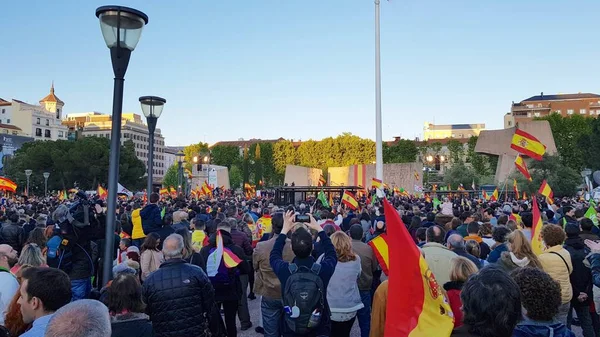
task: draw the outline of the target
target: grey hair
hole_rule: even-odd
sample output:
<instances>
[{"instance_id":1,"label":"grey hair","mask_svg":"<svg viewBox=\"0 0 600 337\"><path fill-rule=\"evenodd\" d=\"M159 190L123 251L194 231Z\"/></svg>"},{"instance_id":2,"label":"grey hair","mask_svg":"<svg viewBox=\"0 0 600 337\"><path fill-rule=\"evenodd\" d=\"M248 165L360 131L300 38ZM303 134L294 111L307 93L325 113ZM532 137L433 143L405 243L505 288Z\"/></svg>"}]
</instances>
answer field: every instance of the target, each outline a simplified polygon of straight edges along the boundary
<instances>
[{"instance_id":1,"label":"grey hair","mask_svg":"<svg viewBox=\"0 0 600 337\"><path fill-rule=\"evenodd\" d=\"M30 265L34 267L38 267L46 264L44 257L38 245L34 243L30 243L25 245L22 250L17 263L21 266L26 265Z\"/></svg>"},{"instance_id":2,"label":"grey hair","mask_svg":"<svg viewBox=\"0 0 600 337\"><path fill-rule=\"evenodd\" d=\"M182 236L178 234L171 234L164 240L163 245L163 254L166 259L179 259L183 257L184 241ZM168 248L170 241L175 241L175 249L170 249Z\"/></svg>"},{"instance_id":3,"label":"grey hair","mask_svg":"<svg viewBox=\"0 0 600 337\"><path fill-rule=\"evenodd\" d=\"M465 242L462 236L458 234L453 234L451 235L450 235L447 241L448 245L450 245L451 248L458 249L465 248Z\"/></svg>"},{"instance_id":4,"label":"grey hair","mask_svg":"<svg viewBox=\"0 0 600 337\"><path fill-rule=\"evenodd\" d=\"M72 302L59 309L54 315L49 322L45 332L45 337L106 337L112 334L110 318L108 308L102 303L96 300L83 299Z\"/></svg>"}]
</instances>

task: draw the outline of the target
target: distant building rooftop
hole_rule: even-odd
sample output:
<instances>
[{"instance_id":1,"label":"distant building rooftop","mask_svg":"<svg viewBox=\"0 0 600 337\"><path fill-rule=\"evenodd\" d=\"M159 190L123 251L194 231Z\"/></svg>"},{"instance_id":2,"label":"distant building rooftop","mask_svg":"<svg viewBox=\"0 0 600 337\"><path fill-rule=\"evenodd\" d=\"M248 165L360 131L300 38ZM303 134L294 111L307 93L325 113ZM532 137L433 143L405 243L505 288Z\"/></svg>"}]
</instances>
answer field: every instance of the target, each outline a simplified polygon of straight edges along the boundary
<instances>
[{"instance_id":1,"label":"distant building rooftop","mask_svg":"<svg viewBox=\"0 0 600 337\"><path fill-rule=\"evenodd\" d=\"M285 139L281 137L277 139L264 140L262 139L254 139L245 140L241 139L236 141L221 141L214 144L210 146L211 148L218 145L231 146L235 146L240 147L249 146L256 143L275 143L282 140L286 140Z\"/></svg>"},{"instance_id":2,"label":"distant building rooftop","mask_svg":"<svg viewBox=\"0 0 600 337\"><path fill-rule=\"evenodd\" d=\"M537 101L548 101L565 100L588 99L600 99L600 95L591 93L587 93L565 94L555 94L545 95L543 92L539 95L533 96L522 101L522 102Z\"/></svg>"}]
</instances>

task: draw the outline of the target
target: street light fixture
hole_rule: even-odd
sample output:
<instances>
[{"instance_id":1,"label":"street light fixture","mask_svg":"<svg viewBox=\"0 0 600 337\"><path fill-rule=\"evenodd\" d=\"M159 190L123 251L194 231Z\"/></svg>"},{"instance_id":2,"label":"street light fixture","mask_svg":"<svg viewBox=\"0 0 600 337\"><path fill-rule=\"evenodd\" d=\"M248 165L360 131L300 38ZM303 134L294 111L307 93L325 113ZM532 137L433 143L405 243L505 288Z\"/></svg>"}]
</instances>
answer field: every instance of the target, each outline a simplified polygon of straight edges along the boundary
<instances>
[{"instance_id":1,"label":"street light fixture","mask_svg":"<svg viewBox=\"0 0 600 337\"><path fill-rule=\"evenodd\" d=\"M163 98L155 96L141 96L139 99L143 113L147 120L149 135L148 160L147 170L148 174L147 189L147 193L148 199L152 191L153 178L154 146L154 136L156 128L157 120L161 115L166 100Z\"/></svg>"},{"instance_id":2,"label":"street light fixture","mask_svg":"<svg viewBox=\"0 0 600 337\"><path fill-rule=\"evenodd\" d=\"M45 197L47 197L48 193L48 179L50 175L50 173L49 172L45 172L44 171L43 176L45 180Z\"/></svg>"},{"instance_id":3,"label":"street light fixture","mask_svg":"<svg viewBox=\"0 0 600 337\"><path fill-rule=\"evenodd\" d=\"M178 192L181 193L181 186L183 183L183 160L185 155L182 150L178 151L176 155L178 162Z\"/></svg>"},{"instance_id":4,"label":"street light fixture","mask_svg":"<svg viewBox=\"0 0 600 337\"><path fill-rule=\"evenodd\" d=\"M26 169L25 172L27 182L26 191L26 195L29 196L30 177L32 174L32 170L30 169Z\"/></svg>"},{"instance_id":5,"label":"street light fixture","mask_svg":"<svg viewBox=\"0 0 600 337\"><path fill-rule=\"evenodd\" d=\"M108 185L106 230L103 266L103 284L107 284L112 275L114 232L116 217L120 150L121 122L124 84L124 80L131 54L139 41L143 28L148 22L148 16L142 12L131 8L120 6L103 6L96 9L96 15L99 19L101 31L106 44L110 51L114 77L111 140Z\"/></svg>"},{"instance_id":6,"label":"street light fixture","mask_svg":"<svg viewBox=\"0 0 600 337\"><path fill-rule=\"evenodd\" d=\"M429 162L429 163L433 162L433 157L432 155L428 155L426 158L427 162Z\"/></svg>"}]
</instances>

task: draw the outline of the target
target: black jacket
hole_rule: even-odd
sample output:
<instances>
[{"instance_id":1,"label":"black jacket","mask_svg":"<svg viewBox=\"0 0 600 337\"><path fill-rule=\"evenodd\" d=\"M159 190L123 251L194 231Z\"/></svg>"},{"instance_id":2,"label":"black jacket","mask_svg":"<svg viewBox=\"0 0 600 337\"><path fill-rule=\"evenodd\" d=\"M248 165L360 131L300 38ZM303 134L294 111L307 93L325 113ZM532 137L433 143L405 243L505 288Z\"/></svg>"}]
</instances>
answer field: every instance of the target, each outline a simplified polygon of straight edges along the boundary
<instances>
[{"instance_id":1,"label":"black jacket","mask_svg":"<svg viewBox=\"0 0 600 337\"><path fill-rule=\"evenodd\" d=\"M142 220L142 226L145 236L152 232L156 232L162 228L162 224L163 222L160 208L155 204L148 204L140 211L140 215Z\"/></svg>"},{"instance_id":2,"label":"black jacket","mask_svg":"<svg viewBox=\"0 0 600 337\"><path fill-rule=\"evenodd\" d=\"M0 227L0 243L10 245L14 249L19 252L21 252L23 244L25 240L23 228L20 225L12 223L10 221Z\"/></svg>"},{"instance_id":3,"label":"black jacket","mask_svg":"<svg viewBox=\"0 0 600 337\"><path fill-rule=\"evenodd\" d=\"M188 263L182 259L171 259L163 263L158 270L150 274L143 285L143 296L147 306L146 311L152 321L155 337L203 336L201 332L204 324L204 312L209 318L214 302L214 290L208 278L202 269Z\"/></svg>"},{"instance_id":4,"label":"black jacket","mask_svg":"<svg viewBox=\"0 0 600 337\"><path fill-rule=\"evenodd\" d=\"M154 336L152 324L149 320L148 316L144 314L134 313L128 313L126 314L118 315L115 317L111 317L112 323L111 325L112 329L111 337L152 337Z\"/></svg>"},{"instance_id":5,"label":"black jacket","mask_svg":"<svg viewBox=\"0 0 600 337\"><path fill-rule=\"evenodd\" d=\"M573 270L570 276L570 280L573 290L573 298L571 302L573 306L589 305L589 302L592 297L592 277L590 268L586 267L583 262L589 252L582 239L578 236L568 237L565 242L564 247L570 254L573 267ZM581 292L588 294L588 300L580 303L577 298Z\"/></svg>"},{"instance_id":6,"label":"black jacket","mask_svg":"<svg viewBox=\"0 0 600 337\"><path fill-rule=\"evenodd\" d=\"M482 267L482 265L481 260L470 254L465 250L463 249L453 249L451 250L459 256L464 257L468 259L474 263L477 267L479 269L483 268Z\"/></svg>"},{"instance_id":7,"label":"black jacket","mask_svg":"<svg viewBox=\"0 0 600 337\"><path fill-rule=\"evenodd\" d=\"M249 264L242 248L234 244L230 233L225 231L221 230L224 247L228 249L242 260L238 266L239 274L249 274L250 270ZM241 282L238 277L236 281L235 289L223 290L225 289L215 289L215 301L219 302L226 301L232 301L239 300L242 293L242 289ZM216 234L213 234L209 239L209 245L202 248L200 254L202 257L206 266L211 249L216 248Z\"/></svg>"}]
</instances>

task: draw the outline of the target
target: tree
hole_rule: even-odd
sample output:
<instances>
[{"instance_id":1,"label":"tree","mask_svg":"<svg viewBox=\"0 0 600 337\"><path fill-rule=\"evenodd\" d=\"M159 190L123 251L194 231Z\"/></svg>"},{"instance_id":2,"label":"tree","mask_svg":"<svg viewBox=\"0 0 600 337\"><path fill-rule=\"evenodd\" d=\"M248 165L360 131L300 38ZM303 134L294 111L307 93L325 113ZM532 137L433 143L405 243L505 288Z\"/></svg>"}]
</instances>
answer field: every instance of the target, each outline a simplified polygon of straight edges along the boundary
<instances>
[{"instance_id":1,"label":"tree","mask_svg":"<svg viewBox=\"0 0 600 337\"><path fill-rule=\"evenodd\" d=\"M462 183L465 188L472 185L473 180L477 185L479 182L479 177L475 171L470 167L466 166L462 161L459 161L446 170L444 177L444 183L453 186L458 186Z\"/></svg>"},{"instance_id":2,"label":"tree","mask_svg":"<svg viewBox=\"0 0 600 337\"><path fill-rule=\"evenodd\" d=\"M560 159L563 164L572 168L578 171L585 167L586 161L586 147L582 145L582 139L588 138L593 129L593 125L596 119L579 115L573 115L565 117L559 114L554 113L539 119L548 121L550 125Z\"/></svg>"},{"instance_id":3,"label":"tree","mask_svg":"<svg viewBox=\"0 0 600 337\"><path fill-rule=\"evenodd\" d=\"M274 168L277 174L282 175L284 174L287 165L295 165L297 161L296 154L296 150L292 142L288 140L280 140L273 145L273 162Z\"/></svg>"},{"instance_id":4,"label":"tree","mask_svg":"<svg viewBox=\"0 0 600 337\"><path fill-rule=\"evenodd\" d=\"M532 178L531 182L524 178L520 172L512 173L507 182L507 186L512 186L513 179L516 179L520 190L526 192L530 195L534 195L538 191L542 181L546 179L553 191L555 197L567 196L571 197L577 192L577 186L581 184L581 178L579 173L570 167L563 165L562 160L559 156L544 155L543 160L541 161L532 160L527 164Z\"/></svg>"},{"instance_id":5,"label":"tree","mask_svg":"<svg viewBox=\"0 0 600 337\"><path fill-rule=\"evenodd\" d=\"M192 171L193 159L197 155L200 159L208 155L209 151L208 144L201 142L197 144L193 144L183 147L184 159L184 169Z\"/></svg>"},{"instance_id":6,"label":"tree","mask_svg":"<svg viewBox=\"0 0 600 337\"><path fill-rule=\"evenodd\" d=\"M478 138L477 136L472 136L467 143L467 147L466 162L471 164L476 173L482 176L486 176L492 173L496 169L496 165L492 166L489 160L489 156L475 152L475 149Z\"/></svg>"},{"instance_id":7,"label":"tree","mask_svg":"<svg viewBox=\"0 0 600 337\"><path fill-rule=\"evenodd\" d=\"M231 169L232 165L239 164L241 161L240 150L237 146L225 145L216 145L211 148L211 164L217 165L224 166Z\"/></svg>"},{"instance_id":8,"label":"tree","mask_svg":"<svg viewBox=\"0 0 600 337\"><path fill-rule=\"evenodd\" d=\"M459 141L455 139L452 139L448 141L447 146L448 150L450 153L450 160L455 164L463 161L462 159L464 154L464 150L463 146Z\"/></svg>"},{"instance_id":9,"label":"tree","mask_svg":"<svg viewBox=\"0 0 600 337\"><path fill-rule=\"evenodd\" d=\"M174 164L168 168L163 178L163 186L168 187L172 187L176 189L178 188L179 184L179 179L178 164ZM184 190L185 191L187 183L187 179L183 179L182 186L182 190Z\"/></svg>"},{"instance_id":10,"label":"tree","mask_svg":"<svg viewBox=\"0 0 600 337\"><path fill-rule=\"evenodd\" d=\"M244 184L249 183L250 179L250 165L249 150L246 145L245 147L244 145L243 152L243 160L242 164L243 174L243 180Z\"/></svg>"},{"instance_id":11,"label":"tree","mask_svg":"<svg viewBox=\"0 0 600 337\"><path fill-rule=\"evenodd\" d=\"M430 144L429 147L434 154L437 155L440 153L443 147L443 144L440 142L434 142Z\"/></svg>"},{"instance_id":12,"label":"tree","mask_svg":"<svg viewBox=\"0 0 600 337\"><path fill-rule=\"evenodd\" d=\"M230 185L232 189L235 189L241 187L243 182L243 176L242 171L238 165L232 165L231 169L229 171Z\"/></svg>"},{"instance_id":13,"label":"tree","mask_svg":"<svg viewBox=\"0 0 600 337\"><path fill-rule=\"evenodd\" d=\"M261 186L263 178L263 167L261 159L261 148L260 143L251 144L250 151L253 155L251 158L252 168L254 179L254 183L257 187Z\"/></svg>"},{"instance_id":14,"label":"tree","mask_svg":"<svg viewBox=\"0 0 600 337\"><path fill-rule=\"evenodd\" d=\"M590 133L581 137L579 140L579 148L583 150L584 156L584 166L593 170L600 170L600 119L593 119L590 123Z\"/></svg>"},{"instance_id":15,"label":"tree","mask_svg":"<svg viewBox=\"0 0 600 337\"><path fill-rule=\"evenodd\" d=\"M384 163L407 163L414 162L419 154L419 150L416 146L414 141L403 139L401 139L389 147L385 142L383 145L383 159Z\"/></svg>"}]
</instances>

